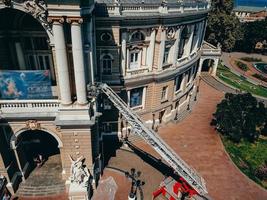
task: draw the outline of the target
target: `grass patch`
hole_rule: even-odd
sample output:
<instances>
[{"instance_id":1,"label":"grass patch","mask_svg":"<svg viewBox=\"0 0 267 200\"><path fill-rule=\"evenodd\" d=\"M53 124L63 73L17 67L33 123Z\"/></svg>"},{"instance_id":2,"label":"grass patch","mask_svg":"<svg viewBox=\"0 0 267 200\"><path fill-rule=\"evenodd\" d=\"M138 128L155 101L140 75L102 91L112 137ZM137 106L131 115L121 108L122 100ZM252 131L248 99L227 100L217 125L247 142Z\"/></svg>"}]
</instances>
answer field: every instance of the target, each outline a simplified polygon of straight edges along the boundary
<instances>
[{"instance_id":1,"label":"grass patch","mask_svg":"<svg viewBox=\"0 0 267 200\"><path fill-rule=\"evenodd\" d=\"M247 62L262 62L262 59L261 58L249 57L243 57L239 59Z\"/></svg>"},{"instance_id":2,"label":"grass patch","mask_svg":"<svg viewBox=\"0 0 267 200\"><path fill-rule=\"evenodd\" d=\"M219 64L217 72L217 76L223 81L228 84L238 89L239 90L247 92L260 96L267 97L267 89L259 85L255 85L246 80L246 78L245 77L241 77L233 73L227 68Z\"/></svg>"},{"instance_id":3,"label":"grass patch","mask_svg":"<svg viewBox=\"0 0 267 200\"><path fill-rule=\"evenodd\" d=\"M234 163L238 166L239 169L251 179L266 189L267 189L267 183L266 181L262 181L255 176L255 172L257 168L264 164L264 163L267 159L267 139L259 138L255 143L251 143L247 141L241 141L241 142L237 144L228 139L227 137L221 136L224 145L226 150L229 154Z\"/></svg>"},{"instance_id":4,"label":"grass patch","mask_svg":"<svg viewBox=\"0 0 267 200\"><path fill-rule=\"evenodd\" d=\"M238 67L239 68L244 71L248 71L249 68L248 67L246 64L239 61L235 61L235 63Z\"/></svg>"}]
</instances>

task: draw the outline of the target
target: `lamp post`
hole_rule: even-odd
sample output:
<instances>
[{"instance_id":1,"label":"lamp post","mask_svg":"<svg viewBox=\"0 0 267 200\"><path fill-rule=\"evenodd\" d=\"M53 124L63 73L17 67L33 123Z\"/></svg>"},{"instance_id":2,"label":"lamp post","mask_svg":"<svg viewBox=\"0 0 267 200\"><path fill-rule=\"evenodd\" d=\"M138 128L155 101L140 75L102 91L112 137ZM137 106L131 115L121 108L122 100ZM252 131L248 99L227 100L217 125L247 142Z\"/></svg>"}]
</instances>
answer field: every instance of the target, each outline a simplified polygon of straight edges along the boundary
<instances>
[{"instance_id":1,"label":"lamp post","mask_svg":"<svg viewBox=\"0 0 267 200\"><path fill-rule=\"evenodd\" d=\"M139 180L139 178L141 174L141 172L140 171L136 171L136 170L137 169L133 168L129 171L131 172L125 172L125 174L126 178L130 178L131 180L131 188L128 196L128 200L137 200L137 189L141 186L145 184L144 182Z\"/></svg>"}]
</instances>

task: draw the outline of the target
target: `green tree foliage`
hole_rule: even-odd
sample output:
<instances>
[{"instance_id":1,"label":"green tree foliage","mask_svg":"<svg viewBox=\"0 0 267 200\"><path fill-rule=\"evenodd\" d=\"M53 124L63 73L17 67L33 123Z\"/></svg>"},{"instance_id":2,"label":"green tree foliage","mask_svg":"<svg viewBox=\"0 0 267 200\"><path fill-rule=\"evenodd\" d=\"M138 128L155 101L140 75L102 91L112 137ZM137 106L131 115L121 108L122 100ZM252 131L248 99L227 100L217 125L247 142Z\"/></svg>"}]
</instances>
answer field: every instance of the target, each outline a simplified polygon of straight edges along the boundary
<instances>
[{"instance_id":1,"label":"green tree foliage","mask_svg":"<svg viewBox=\"0 0 267 200\"><path fill-rule=\"evenodd\" d=\"M241 26L241 25L237 17L232 13L233 5L233 1L231 0L214 0L212 3L212 8L210 13L209 14L208 19L208 23L206 33L206 40L214 45L221 44L224 51L231 51L234 47L236 43L236 41L241 40L242 40L243 36L243 32Z\"/></svg>"},{"instance_id":2,"label":"green tree foliage","mask_svg":"<svg viewBox=\"0 0 267 200\"><path fill-rule=\"evenodd\" d=\"M242 25L244 32L244 38L243 40L238 42L237 47L237 49L248 52L252 52L255 48L256 43L258 42L262 42L265 40L267 40L267 19L266 19L262 21L257 21L253 22L245 23Z\"/></svg>"},{"instance_id":3,"label":"green tree foliage","mask_svg":"<svg viewBox=\"0 0 267 200\"><path fill-rule=\"evenodd\" d=\"M257 140L264 126L266 117L266 109L263 103L260 102L258 103L255 97L253 97L250 93L242 94L231 94L227 93L221 103L217 105L217 111L213 114L214 118L211 123L221 134L228 136L231 140L235 142L239 142L243 138L251 142Z\"/></svg>"}]
</instances>

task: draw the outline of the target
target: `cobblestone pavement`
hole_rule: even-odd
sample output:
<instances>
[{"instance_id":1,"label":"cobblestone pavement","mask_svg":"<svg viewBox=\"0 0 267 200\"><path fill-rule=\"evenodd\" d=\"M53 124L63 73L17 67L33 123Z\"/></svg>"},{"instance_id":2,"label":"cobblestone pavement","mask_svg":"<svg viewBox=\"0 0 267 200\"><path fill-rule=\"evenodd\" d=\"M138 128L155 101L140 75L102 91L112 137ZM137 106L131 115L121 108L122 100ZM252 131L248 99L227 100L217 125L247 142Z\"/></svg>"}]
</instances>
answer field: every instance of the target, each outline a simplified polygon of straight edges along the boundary
<instances>
[{"instance_id":1,"label":"cobblestone pavement","mask_svg":"<svg viewBox=\"0 0 267 200\"><path fill-rule=\"evenodd\" d=\"M207 183L207 186L210 196L216 200L267 200L267 191L261 188L240 172L232 162L225 151L220 139L218 135L215 131L209 124L212 118L212 113L215 111L217 103L222 99L223 94L212 88L202 81L201 85L198 104L190 115L184 120L178 124L169 124L168 126L162 127L159 131L161 136L189 165L193 167L203 176ZM141 142L137 145L142 149L155 155L155 153L148 145L143 142Z\"/></svg>"}]
</instances>

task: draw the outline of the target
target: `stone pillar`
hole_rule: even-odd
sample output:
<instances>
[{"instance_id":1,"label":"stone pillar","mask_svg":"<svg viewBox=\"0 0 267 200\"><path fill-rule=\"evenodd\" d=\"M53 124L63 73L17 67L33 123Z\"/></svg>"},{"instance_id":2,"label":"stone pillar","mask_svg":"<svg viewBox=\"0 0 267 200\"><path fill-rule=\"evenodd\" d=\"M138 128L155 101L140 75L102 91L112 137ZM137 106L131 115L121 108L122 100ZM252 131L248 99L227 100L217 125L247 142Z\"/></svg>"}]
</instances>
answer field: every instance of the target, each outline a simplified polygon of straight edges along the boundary
<instances>
[{"instance_id":1,"label":"stone pillar","mask_svg":"<svg viewBox=\"0 0 267 200\"><path fill-rule=\"evenodd\" d=\"M214 76L216 76L217 69L219 62L219 58L215 59L213 64L212 69L211 75Z\"/></svg>"},{"instance_id":2,"label":"stone pillar","mask_svg":"<svg viewBox=\"0 0 267 200\"><path fill-rule=\"evenodd\" d=\"M165 27L161 27L161 32L162 30L161 35L161 40L159 53L158 66L158 70L161 71L162 69L163 64L163 60L165 48L166 33L166 29Z\"/></svg>"},{"instance_id":3,"label":"stone pillar","mask_svg":"<svg viewBox=\"0 0 267 200\"><path fill-rule=\"evenodd\" d=\"M22 177L22 181L25 182L25 178L23 170L21 165L17 151L17 147L14 140L13 142L12 140L11 145L12 143L12 149L14 153L16 160L17 165L20 171Z\"/></svg>"},{"instance_id":4,"label":"stone pillar","mask_svg":"<svg viewBox=\"0 0 267 200\"><path fill-rule=\"evenodd\" d=\"M17 57L18 62L20 70L26 70L26 66L24 56L22 49L21 44L22 43L19 42L15 43L15 46Z\"/></svg>"},{"instance_id":5,"label":"stone pillar","mask_svg":"<svg viewBox=\"0 0 267 200\"><path fill-rule=\"evenodd\" d=\"M127 55L127 51L126 47L127 37L128 33L127 35L126 29L125 32L122 33L121 51L121 65L122 75L125 76L126 74L126 69Z\"/></svg>"},{"instance_id":6,"label":"stone pillar","mask_svg":"<svg viewBox=\"0 0 267 200\"><path fill-rule=\"evenodd\" d=\"M96 69L94 69L94 61L95 56L94 52L95 52L94 46L93 35L94 37L93 30L93 26L94 28L92 16L89 23L89 38L90 46L89 50L90 62L90 69L91 79L91 83L94 84L95 74L94 74Z\"/></svg>"},{"instance_id":7,"label":"stone pillar","mask_svg":"<svg viewBox=\"0 0 267 200\"><path fill-rule=\"evenodd\" d=\"M149 51L148 58L148 66L150 71L152 71L153 67L154 53L155 49L155 45L156 31L157 30L153 29L152 30L150 37Z\"/></svg>"},{"instance_id":8,"label":"stone pillar","mask_svg":"<svg viewBox=\"0 0 267 200\"><path fill-rule=\"evenodd\" d=\"M198 75L202 74L201 73L204 60L202 57L201 57L199 61L198 73L197 71Z\"/></svg>"},{"instance_id":9,"label":"stone pillar","mask_svg":"<svg viewBox=\"0 0 267 200\"><path fill-rule=\"evenodd\" d=\"M187 58L189 55L190 57L192 44L193 40L194 30L194 25L191 25L190 29L191 33L188 41L185 48L187 48L185 50L186 54L185 54Z\"/></svg>"},{"instance_id":10,"label":"stone pillar","mask_svg":"<svg viewBox=\"0 0 267 200\"><path fill-rule=\"evenodd\" d=\"M61 104L66 105L68 105L72 103L71 96L70 84L68 67L67 54L66 49L64 32L63 25L63 19L59 19L61 20L54 21L53 24L53 31L55 40L55 48L56 60L58 76L59 90L60 90Z\"/></svg>"},{"instance_id":11,"label":"stone pillar","mask_svg":"<svg viewBox=\"0 0 267 200\"><path fill-rule=\"evenodd\" d=\"M81 27L82 19L76 19L71 21L71 30L72 48L73 60L74 68L75 82L77 99L77 103L82 105L87 104L86 86L85 75L84 53L83 50L82 36Z\"/></svg>"},{"instance_id":12,"label":"stone pillar","mask_svg":"<svg viewBox=\"0 0 267 200\"><path fill-rule=\"evenodd\" d=\"M173 62L172 60L173 65L175 65L178 57L179 45L181 34L181 29L179 26L176 31L176 40L174 44L173 57Z\"/></svg>"}]
</instances>

